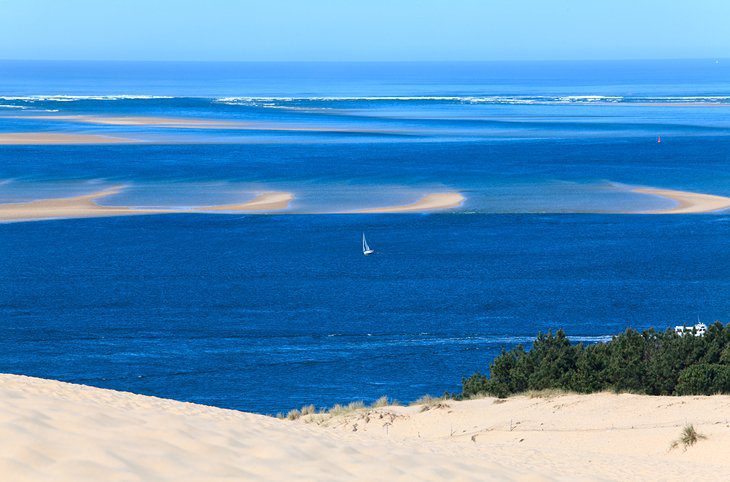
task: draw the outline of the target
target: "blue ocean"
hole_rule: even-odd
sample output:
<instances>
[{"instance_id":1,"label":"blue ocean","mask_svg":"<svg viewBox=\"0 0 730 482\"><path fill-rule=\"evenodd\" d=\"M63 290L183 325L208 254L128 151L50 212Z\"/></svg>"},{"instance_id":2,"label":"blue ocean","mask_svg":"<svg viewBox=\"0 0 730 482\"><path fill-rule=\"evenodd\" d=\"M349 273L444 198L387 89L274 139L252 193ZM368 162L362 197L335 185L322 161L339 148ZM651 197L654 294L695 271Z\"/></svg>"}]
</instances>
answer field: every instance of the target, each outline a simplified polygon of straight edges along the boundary
<instances>
[{"instance_id":1,"label":"blue ocean","mask_svg":"<svg viewBox=\"0 0 730 482\"><path fill-rule=\"evenodd\" d=\"M632 192L635 185L730 196L730 60L685 61L442 63L302 63L0 62L0 133L76 134L128 139L130 143L0 145L0 203L78 195L121 184L125 190L101 202L129 206L182 206L235 203L241 192L281 190L295 194L289 210L272 214L180 214L0 223L0 372L18 373L262 413L272 413L311 403L320 407L386 395L403 401L459 389L461 378L482 370L502 349L529 343L537 332L564 328L574 342L595 343L629 327L660 329L697 321L727 320L730 307L730 214L668 215L624 214L671 208L672 200ZM422 214L332 214L353 209L409 203L431 192L460 192L466 199L458 208ZM377 254L363 257L360 244L363 231Z\"/></svg>"}]
</instances>

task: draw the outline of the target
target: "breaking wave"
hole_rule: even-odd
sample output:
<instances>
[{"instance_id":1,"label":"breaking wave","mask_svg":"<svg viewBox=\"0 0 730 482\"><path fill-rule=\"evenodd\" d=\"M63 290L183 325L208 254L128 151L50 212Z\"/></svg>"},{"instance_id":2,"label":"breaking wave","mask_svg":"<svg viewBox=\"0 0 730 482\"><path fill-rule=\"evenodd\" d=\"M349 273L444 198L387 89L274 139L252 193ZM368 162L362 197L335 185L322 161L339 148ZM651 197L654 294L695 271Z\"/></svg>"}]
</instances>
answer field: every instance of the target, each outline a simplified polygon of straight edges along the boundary
<instances>
[{"instance_id":1,"label":"breaking wave","mask_svg":"<svg viewBox=\"0 0 730 482\"><path fill-rule=\"evenodd\" d=\"M216 98L214 102L223 104L262 107L295 106L299 104L334 103L390 103L399 102L475 104L511 104L515 105L566 104L615 104L619 103L648 104L730 104L730 96L718 95L696 96L644 96L576 95L548 96L544 95L528 96L493 95L489 96L323 96L301 97L265 97L249 96Z\"/></svg>"},{"instance_id":2,"label":"breaking wave","mask_svg":"<svg viewBox=\"0 0 730 482\"><path fill-rule=\"evenodd\" d=\"M32 102L59 102L90 101L136 100L169 99L176 98L172 96L134 95L37 95L33 96L0 96L0 100L7 101Z\"/></svg>"}]
</instances>

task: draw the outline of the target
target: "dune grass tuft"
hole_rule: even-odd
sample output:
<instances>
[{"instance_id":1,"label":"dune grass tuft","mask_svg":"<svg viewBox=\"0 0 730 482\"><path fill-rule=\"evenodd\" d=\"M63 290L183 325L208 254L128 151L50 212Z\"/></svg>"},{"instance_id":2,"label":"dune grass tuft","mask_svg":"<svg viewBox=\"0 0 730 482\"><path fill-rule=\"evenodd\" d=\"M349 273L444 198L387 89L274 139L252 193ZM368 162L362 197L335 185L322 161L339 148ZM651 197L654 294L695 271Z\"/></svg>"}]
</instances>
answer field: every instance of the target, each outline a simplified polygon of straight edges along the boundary
<instances>
[{"instance_id":1,"label":"dune grass tuft","mask_svg":"<svg viewBox=\"0 0 730 482\"><path fill-rule=\"evenodd\" d=\"M303 406L300 411L300 412L302 416L314 414L316 413L316 407L312 404L304 406Z\"/></svg>"},{"instance_id":2,"label":"dune grass tuft","mask_svg":"<svg viewBox=\"0 0 730 482\"><path fill-rule=\"evenodd\" d=\"M335 404L330 410L329 408L328 414L332 416L337 416L347 414L359 410L364 409L365 405L363 401L355 401L345 405Z\"/></svg>"},{"instance_id":3,"label":"dune grass tuft","mask_svg":"<svg viewBox=\"0 0 730 482\"><path fill-rule=\"evenodd\" d=\"M379 408L391 405L390 401L387 396L382 396L376 400L372 403L371 408Z\"/></svg>"},{"instance_id":4,"label":"dune grass tuft","mask_svg":"<svg viewBox=\"0 0 730 482\"><path fill-rule=\"evenodd\" d=\"M447 408L450 406L444 402L451 400L451 398L446 396L438 397L434 397L430 395L425 395L410 403L411 406L421 406L421 413L433 409Z\"/></svg>"},{"instance_id":5,"label":"dune grass tuft","mask_svg":"<svg viewBox=\"0 0 730 482\"><path fill-rule=\"evenodd\" d=\"M559 389L543 389L541 390L529 390L524 393L524 395L531 399L538 398L554 398L559 396L563 396L568 395L576 393L565 390Z\"/></svg>"},{"instance_id":6,"label":"dune grass tuft","mask_svg":"<svg viewBox=\"0 0 730 482\"><path fill-rule=\"evenodd\" d=\"M677 440L673 441L670 447L671 450L678 447L681 445L686 452L688 447L692 446L702 439L706 439L706 436L696 431L693 425L689 424L684 427L682 432L680 436Z\"/></svg>"}]
</instances>

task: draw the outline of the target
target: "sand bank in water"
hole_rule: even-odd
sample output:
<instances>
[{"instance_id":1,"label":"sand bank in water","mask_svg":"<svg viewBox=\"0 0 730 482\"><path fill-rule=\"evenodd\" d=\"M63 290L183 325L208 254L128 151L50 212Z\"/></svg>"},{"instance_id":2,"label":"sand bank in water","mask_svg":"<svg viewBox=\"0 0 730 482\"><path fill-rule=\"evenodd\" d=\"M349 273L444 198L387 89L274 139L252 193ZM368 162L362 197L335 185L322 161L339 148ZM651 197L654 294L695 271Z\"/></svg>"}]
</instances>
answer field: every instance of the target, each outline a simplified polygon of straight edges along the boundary
<instances>
[{"instance_id":1,"label":"sand bank in water","mask_svg":"<svg viewBox=\"0 0 730 482\"><path fill-rule=\"evenodd\" d=\"M17 116L5 116L10 118L74 122L97 125L120 126L133 126L178 129L215 129L261 131L304 132L340 133L397 134L407 134L408 131L396 131L330 126L321 126L270 124L264 123L209 119L143 116L108 116L86 115L21 115Z\"/></svg>"},{"instance_id":2,"label":"sand bank in water","mask_svg":"<svg viewBox=\"0 0 730 482\"><path fill-rule=\"evenodd\" d=\"M675 214L708 213L728 209L730 208L730 198L722 196L690 192L674 190L653 188L637 188L632 190L633 192L667 198L677 202L677 206L667 209L650 211L644 212L648 214Z\"/></svg>"},{"instance_id":3,"label":"sand bank in water","mask_svg":"<svg viewBox=\"0 0 730 482\"><path fill-rule=\"evenodd\" d=\"M114 481L118 480L173 481L262 480L569 480L721 480L730 468L727 448L730 444L730 428L726 419L730 403L729 396L697 397L656 397L612 394L568 395L549 398L514 397L505 401L490 398L463 402L446 401L440 406L387 407L361 411L322 420L310 416L293 421L53 381L0 374L0 474L4 480ZM669 448L686 423L692 423L706 438L686 450Z\"/></svg>"},{"instance_id":4,"label":"sand bank in water","mask_svg":"<svg viewBox=\"0 0 730 482\"><path fill-rule=\"evenodd\" d=\"M24 133L0 133L0 145L38 145L77 144L105 144L134 143L140 141L118 137L101 135L83 134L50 133L44 132L26 132Z\"/></svg>"},{"instance_id":5,"label":"sand bank in water","mask_svg":"<svg viewBox=\"0 0 730 482\"><path fill-rule=\"evenodd\" d=\"M280 192L268 192L260 194L250 201L238 204L197 207L183 210L134 208L126 206L106 206L98 204L97 200L120 193L123 187L115 187L86 195L63 198L46 199L21 203L0 204L0 222L52 219L102 217L153 214L186 213L244 212L250 213L276 211L286 209L293 198L292 193Z\"/></svg>"},{"instance_id":6,"label":"sand bank in water","mask_svg":"<svg viewBox=\"0 0 730 482\"><path fill-rule=\"evenodd\" d=\"M436 193L426 195L415 203L404 205L373 208L351 211L353 213L405 213L422 212L455 208L461 206L465 200L464 196L459 193Z\"/></svg>"}]
</instances>

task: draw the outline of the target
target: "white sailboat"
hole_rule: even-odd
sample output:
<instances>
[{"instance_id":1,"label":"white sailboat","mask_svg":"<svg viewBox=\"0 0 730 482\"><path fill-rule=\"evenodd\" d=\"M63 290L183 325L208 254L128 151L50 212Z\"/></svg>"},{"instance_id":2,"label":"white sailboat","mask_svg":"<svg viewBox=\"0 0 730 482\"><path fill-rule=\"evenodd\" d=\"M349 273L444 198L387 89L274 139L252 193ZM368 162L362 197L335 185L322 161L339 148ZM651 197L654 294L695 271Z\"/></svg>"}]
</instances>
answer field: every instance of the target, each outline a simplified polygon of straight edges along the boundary
<instances>
[{"instance_id":1,"label":"white sailboat","mask_svg":"<svg viewBox=\"0 0 730 482\"><path fill-rule=\"evenodd\" d=\"M364 232L363 231L362 238L362 245L363 255L367 256L374 253L376 251L373 249L371 249L366 240Z\"/></svg>"}]
</instances>

